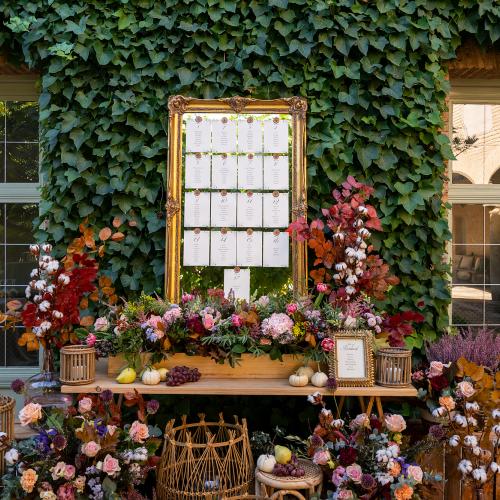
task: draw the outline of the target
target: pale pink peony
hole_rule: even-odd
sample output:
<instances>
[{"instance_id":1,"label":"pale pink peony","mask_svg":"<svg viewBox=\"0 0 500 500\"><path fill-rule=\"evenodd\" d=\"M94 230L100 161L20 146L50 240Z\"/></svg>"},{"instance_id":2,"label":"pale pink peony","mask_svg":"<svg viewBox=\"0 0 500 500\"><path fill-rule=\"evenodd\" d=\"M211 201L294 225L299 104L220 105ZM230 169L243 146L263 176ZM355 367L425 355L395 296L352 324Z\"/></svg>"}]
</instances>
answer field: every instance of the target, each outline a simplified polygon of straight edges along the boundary
<instances>
[{"instance_id":1,"label":"pale pink peony","mask_svg":"<svg viewBox=\"0 0 500 500\"><path fill-rule=\"evenodd\" d=\"M19 419L22 426L27 426L31 424L35 423L42 418L42 406L37 403L29 403L20 410L19 415Z\"/></svg>"},{"instance_id":2,"label":"pale pink peony","mask_svg":"<svg viewBox=\"0 0 500 500\"><path fill-rule=\"evenodd\" d=\"M98 318L97 318L94 324L94 328L96 331L103 332L108 330L109 328L109 322L107 318L105 317L100 317Z\"/></svg>"},{"instance_id":3,"label":"pale pink peony","mask_svg":"<svg viewBox=\"0 0 500 500\"><path fill-rule=\"evenodd\" d=\"M416 465L410 465L407 470L407 473L408 477L412 478L416 483L421 483L423 479L423 472L420 466Z\"/></svg>"},{"instance_id":4,"label":"pale pink peony","mask_svg":"<svg viewBox=\"0 0 500 500\"><path fill-rule=\"evenodd\" d=\"M78 403L78 409L79 413L84 414L90 412L92 409L93 404L92 400L88 397L83 397Z\"/></svg>"},{"instance_id":5,"label":"pale pink peony","mask_svg":"<svg viewBox=\"0 0 500 500\"><path fill-rule=\"evenodd\" d=\"M439 376L443 374L444 367L443 363L442 363L438 361L432 361L430 364L429 372L427 377L431 378Z\"/></svg>"},{"instance_id":6,"label":"pale pink peony","mask_svg":"<svg viewBox=\"0 0 500 500\"><path fill-rule=\"evenodd\" d=\"M474 387L473 386L470 382L466 381L463 381L457 384L457 391L462 397L467 398L468 398L474 395L475 391Z\"/></svg>"},{"instance_id":7,"label":"pale pink peony","mask_svg":"<svg viewBox=\"0 0 500 500\"><path fill-rule=\"evenodd\" d=\"M391 415L390 414L385 416L385 425L389 431L398 433L404 431L406 428L406 423L403 417L400 415L395 414Z\"/></svg>"},{"instance_id":8,"label":"pale pink peony","mask_svg":"<svg viewBox=\"0 0 500 500\"><path fill-rule=\"evenodd\" d=\"M114 474L118 473L121 469L119 465L119 461L115 458L114 458L109 454L107 454L102 464L102 471L110 476L116 475Z\"/></svg>"},{"instance_id":9,"label":"pale pink peony","mask_svg":"<svg viewBox=\"0 0 500 500\"><path fill-rule=\"evenodd\" d=\"M100 450L101 448L100 444L99 444L94 441L90 441L88 442L83 444L82 447L82 453L91 458L95 457Z\"/></svg>"},{"instance_id":10,"label":"pale pink peony","mask_svg":"<svg viewBox=\"0 0 500 500\"><path fill-rule=\"evenodd\" d=\"M134 421L131 426L129 430L129 434L132 440L137 443L143 443L149 436L149 431L147 425L143 424L138 421Z\"/></svg>"},{"instance_id":11,"label":"pale pink peony","mask_svg":"<svg viewBox=\"0 0 500 500\"><path fill-rule=\"evenodd\" d=\"M146 324L150 327L154 329L160 329L163 325L163 321L161 317L162 316L152 315L146 322Z\"/></svg>"},{"instance_id":12,"label":"pale pink peony","mask_svg":"<svg viewBox=\"0 0 500 500\"><path fill-rule=\"evenodd\" d=\"M328 450L319 450L314 454L313 458L313 462L318 465L325 465L329 462L331 458L330 454Z\"/></svg>"},{"instance_id":13,"label":"pale pink peony","mask_svg":"<svg viewBox=\"0 0 500 500\"><path fill-rule=\"evenodd\" d=\"M350 479L355 483L359 483L361 482L361 478L363 473L360 465L357 464L353 464L347 467L346 468L346 473L349 478Z\"/></svg>"}]
</instances>

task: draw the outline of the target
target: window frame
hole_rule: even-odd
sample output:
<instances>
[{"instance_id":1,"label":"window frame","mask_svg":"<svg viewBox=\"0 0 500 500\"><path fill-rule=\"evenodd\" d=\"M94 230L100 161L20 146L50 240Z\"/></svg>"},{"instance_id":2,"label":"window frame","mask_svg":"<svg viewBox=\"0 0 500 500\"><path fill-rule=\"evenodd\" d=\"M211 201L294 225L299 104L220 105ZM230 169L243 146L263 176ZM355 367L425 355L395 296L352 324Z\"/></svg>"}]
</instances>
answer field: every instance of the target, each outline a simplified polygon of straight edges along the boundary
<instances>
[{"instance_id":1,"label":"window frame","mask_svg":"<svg viewBox=\"0 0 500 500\"><path fill-rule=\"evenodd\" d=\"M451 89L448 98L448 114L445 129L451 142L453 135L453 104L483 104L500 105L500 78L490 79L458 79L450 79ZM448 221L451 234L453 234L452 205L457 204L500 205L500 184L452 184L453 159L448 164L447 171L448 175L447 196L446 201L452 206L448 213ZM450 327L463 328L469 326L477 328L486 324L454 325L452 321L452 314L453 300L451 300L449 308L449 321ZM453 245L453 237L447 244L446 250L449 264L452 265ZM452 291L452 273L450 273L450 295Z\"/></svg>"},{"instance_id":2,"label":"window frame","mask_svg":"<svg viewBox=\"0 0 500 500\"><path fill-rule=\"evenodd\" d=\"M10 75L0 74L0 100L11 101L38 101L39 95L36 84L39 76L32 74L28 74ZM0 203L40 203L40 183L0 183ZM9 388L11 381L17 378L26 379L40 371L40 357L39 359L39 365L31 367L25 366L0 367L0 390Z\"/></svg>"}]
</instances>

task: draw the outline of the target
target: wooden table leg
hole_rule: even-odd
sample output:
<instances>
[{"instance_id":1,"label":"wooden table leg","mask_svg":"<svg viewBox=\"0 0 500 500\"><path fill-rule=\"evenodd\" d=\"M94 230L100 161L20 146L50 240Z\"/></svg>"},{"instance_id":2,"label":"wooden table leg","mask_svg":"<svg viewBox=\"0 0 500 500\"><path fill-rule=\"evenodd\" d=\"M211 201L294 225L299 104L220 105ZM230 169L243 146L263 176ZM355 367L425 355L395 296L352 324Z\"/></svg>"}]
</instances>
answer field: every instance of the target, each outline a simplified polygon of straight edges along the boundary
<instances>
[{"instance_id":1,"label":"wooden table leg","mask_svg":"<svg viewBox=\"0 0 500 500\"><path fill-rule=\"evenodd\" d=\"M382 406L381 397L379 396L378 395L375 399L377 408L378 416L381 421L383 421L384 417L383 407Z\"/></svg>"},{"instance_id":2,"label":"wooden table leg","mask_svg":"<svg viewBox=\"0 0 500 500\"><path fill-rule=\"evenodd\" d=\"M358 396L358 400L360 405L361 411L362 413L366 413L366 408L364 398L363 396Z\"/></svg>"},{"instance_id":3,"label":"wooden table leg","mask_svg":"<svg viewBox=\"0 0 500 500\"><path fill-rule=\"evenodd\" d=\"M375 401L375 397L374 396L370 396L368 404L366 408L366 412L365 413L370 417L373 407Z\"/></svg>"}]
</instances>

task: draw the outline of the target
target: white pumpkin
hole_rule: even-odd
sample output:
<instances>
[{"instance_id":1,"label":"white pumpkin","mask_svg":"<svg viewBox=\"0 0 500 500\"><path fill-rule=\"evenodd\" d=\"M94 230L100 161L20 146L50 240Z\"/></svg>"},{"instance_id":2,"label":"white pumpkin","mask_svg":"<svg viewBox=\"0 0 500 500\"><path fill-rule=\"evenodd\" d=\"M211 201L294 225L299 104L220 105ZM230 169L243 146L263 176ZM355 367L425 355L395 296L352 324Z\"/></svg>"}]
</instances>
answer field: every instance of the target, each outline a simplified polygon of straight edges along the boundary
<instances>
[{"instance_id":1,"label":"white pumpkin","mask_svg":"<svg viewBox=\"0 0 500 500\"><path fill-rule=\"evenodd\" d=\"M307 379L310 380L314 373L314 371L310 366L304 365L299 368L296 373L299 375L305 375L309 378Z\"/></svg>"},{"instance_id":2,"label":"white pumpkin","mask_svg":"<svg viewBox=\"0 0 500 500\"><path fill-rule=\"evenodd\" d=\"M166 381L168 374L168 369L163 367L159 368L157 370L160 374L160 380L162 381Z\"/></svg>"},{"instance_id":3,"label":"white pumpkin","mask_svg":"<svg viewBox=\"0 0 500 500\"><path fill-rule=\"evenodd\" d=\"M291 386L302 387L300 386L305 386L309 383L309 379L307 375L300 375L297 373L295 373L289 376L289 383Z\"/></svg>"},{"instance_id":4,"label":"white pumpkin","mask_svg":"<svg viewBox=\"0 0 500 500\"><path fill-rule=\"evenodd\" d=\"M328 375L323 372L319 371L312 376L311 381L312 384L317 387L325 387L328 380Z\"/></svg>"},{"instance_id":5,"label":"white pumpkin","mask_svg":"<svg viewBox=\"0 0 500 500\"><path fill-rule=\"evenodd\" d=\"M258 457L257 462L257 468L263 472L270 473L272 472L277 462L276 463L276 458L272 455L267 454L263 454Z\"/></svg>"},{"instance_id":6,"label":"white pumpkin","mask_svg":"<svg viewBox=\"0 0 500 500\"><path fill-rule=\"evenodd\" d=\"M156 385L160 383L161 379L161 375L159 371L151 367L146 367L143 372L141 379L142 379L142 383L146 385Z\"/></svg>"}]
</instances>

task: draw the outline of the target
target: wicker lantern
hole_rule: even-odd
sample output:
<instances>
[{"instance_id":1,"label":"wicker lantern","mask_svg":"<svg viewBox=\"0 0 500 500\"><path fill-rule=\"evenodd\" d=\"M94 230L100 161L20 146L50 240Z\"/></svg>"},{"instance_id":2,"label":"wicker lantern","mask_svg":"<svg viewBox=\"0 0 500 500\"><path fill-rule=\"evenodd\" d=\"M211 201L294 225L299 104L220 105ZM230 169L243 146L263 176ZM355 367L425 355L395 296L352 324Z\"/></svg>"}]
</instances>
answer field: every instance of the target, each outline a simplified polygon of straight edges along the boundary
<instances>
[{"instance_id":1,"label":"wicker lantern","mask_svg":"<svg viewBox=\"0 0 500 500\"><path fill-rule=\"evenodd\" d=\"M205 416L201 414L199 423L187 424L185 415L180 426L174 427L175 420L171 420L167 425L165 433L165 440L161 460L157 472L156 494L159 500L175 500L229 498L242 498L250 492L253 476L253 463L245 418L241 424L235 416L235 424L225 423L221 414L219 422L205 422Z\"/></svg>"},{"instance_id":2,"label":"wicker lantern","mask_svg":"<svg viewBox=\"0 0 500 500\"><path fill-rule=\"evenodd\" d=\"M72 385L82 385L92 383L95 379L95 348L83 345L69 345L61 348L60 373L60 380L63 384Z\"/></svg>"},{"instance_id":3,"label":"wicker lantern","mask_svg":"<svg viewBox=\"0 0 500 500\"><path fill-rule=\"evenodd\" d=\"M6 437L0 440L0 476L3 475L5 463L4 456L10 445L10 443L14 438L14 416L15 400L8 396L0 396L0 432L5 433Z\"/></svg>"},{"instance_id":4,"label":"wicker lantern","mask_svg":"<svg viewBox=\"0 0 500 500\"><path fill-rule=\"evenodd\" d=\"M390 387L396 387L407 386L411 384L411 350L398 347L380 348L377 353L376 362L376 383L381 386Z\"/></svg>"}]
</instances>

